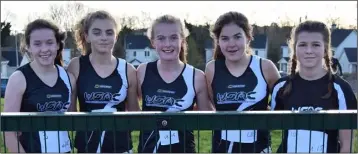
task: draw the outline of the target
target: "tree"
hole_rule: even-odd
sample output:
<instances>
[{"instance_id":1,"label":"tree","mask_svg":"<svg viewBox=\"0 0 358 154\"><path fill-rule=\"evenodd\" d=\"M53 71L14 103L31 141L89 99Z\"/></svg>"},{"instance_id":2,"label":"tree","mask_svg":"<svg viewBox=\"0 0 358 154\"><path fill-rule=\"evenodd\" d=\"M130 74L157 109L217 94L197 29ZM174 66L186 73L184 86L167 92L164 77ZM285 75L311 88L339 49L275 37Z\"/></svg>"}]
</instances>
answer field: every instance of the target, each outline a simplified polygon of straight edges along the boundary
<instances>
[{"instance_id":1,"label":"tree","mask_svg":"<svg viewBox=\"0 0 358 154\"><path fill-rule=\"evenodd\" d=\"M9 22L4 22L6 21L2 22L1 23L1 47L7 46L6 41L9 36L10 36L11 28L11 23Z\"/></svg>"},{"instance_id":2,"label":"tree","mask_svg":"<svg viewBox=\"0 0 358 154\"><path fill-rule=\"evenodd\" d=\"M193 37L191 36L190 35L187 39L188 48L187 53L187 62L192 65L196 67L201 66L203 62L200 54L199 53L197 45Z\"/></svg>"},{"instance_id":3,"label":"tree","mask_svg":"<svg viewBox=\"0 0 358 154\"><path fill-rule=\"evenodd\" d=\"M62 5L54 4L50 5L48 15L47 13L47 17L51 19L67 31L73 31L75 25L80 19L81 18L87 14L91 9L85 6L81 3L75 2L69 2L67 3Z\"/></svg>"}]
</instances>

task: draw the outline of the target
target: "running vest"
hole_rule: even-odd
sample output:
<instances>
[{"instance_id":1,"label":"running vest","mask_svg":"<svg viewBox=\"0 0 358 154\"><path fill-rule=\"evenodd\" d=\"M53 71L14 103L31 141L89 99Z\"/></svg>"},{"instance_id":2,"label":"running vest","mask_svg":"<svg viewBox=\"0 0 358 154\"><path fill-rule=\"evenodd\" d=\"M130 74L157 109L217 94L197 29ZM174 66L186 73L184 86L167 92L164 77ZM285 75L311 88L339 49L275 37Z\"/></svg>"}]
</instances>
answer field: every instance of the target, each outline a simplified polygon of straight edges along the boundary
<instances>
[{"instance_id":1,"label":"running vest","mask_svg":"<svg viewBox=\"0 0 358 154\"><path fill-rule=\"evenodd\" d=\"M77 95L79 100L80 112L117 112L125 111L125 102L127 95L128 84L127 75L127 63L124 59L117 58L117 67L108 77L104 78L100 77L95 71L89 59L89 55L81 56L79 60L80 64L80 70L77 82ZM113 153L111 152L120 153L125 152L132 149L132 144L130 135L130 131L126 132L116 131L117 132L109 131L90 131L86 132L82 131L77 131L76 135L75 144L76 148L78 148L80 152L97 153L101 152L104 153Z\"/></svg>"},{"instance_id":2,"label":"running vest","mask_svg":"<svg viewBox=\"0 0 358 154\"><path fill-rule=\"evenodd\" d=\"M333 80L332 93L330 98L321 98L328 92L328 88L329 78L328 73L320 79L309 81L302 78L297 73L292 80L292 88L290 94L282 97L281 92L283 92L287 82L290 80L288 76L282 78L275 83L272 94L271 105L271 110L301 111L302 112L309 111L332 110L357 110L357 100L349 84L344 80L338 76L334 75ZM339 136L338 130L306 130L300 129L296 130L292 129L283 131L283 139L281 144L277 151L279 153L297 153L307 153L311 152L326 153L340 153Z\"/></svg>"},{"instance_id":3,"label":"running vest","mask_svg":"<svg viewBox=\"0 0 358 154\"><path fill-rule=\"evenodd\" d=\"M161 77L157 68L157 61L153 62L149 62L146 67L144 80L141 86L142 94L142 111L158 111L171 112L188 111L193 110L193 107L195 99L195 91L194 84L195 68L186 63L180 75L171 83L166 83ZM140 131L138 152L143 153L170 153L168 152L177 153L195 153L195 145L193 131L181 131L171 130L171 132L162 130L155 130L151 131ZM169 136L169 135L171 135L171 140Z\"/></svg>"},{"instance_id":4,"label":"running vest","mask_svg":"<svg viewBox=\"0 0 358 154\"><path fill-rule=\"evenodd\" d=\"M243 74L238 77L233 76L227 68L224 60L215 60L215 70L213 80L211 85L213 91L214 103L217 111L243 111L266 110L268 105L269 88L263 74L261 64L261 58L252 54L249 64ZM260 153L261 151L269 146L269 132L265 130L240 130L223 130L219 131L214 131L212 152L227 153L247 153L256 152Z\"/></svg>"},{"instance_id":5,"label":"running vest","mask_svg":"<svg viewBox=\"0 0 358 154\"><path fill-rule=\"evenodd\" d=\"M56 83L53 87L47 85L39 78L31 67L30 62L16 69L22 72L25 77L26 83L26 89L23 95L20 112L66 112L70 106L71 100L71 95L72 89L69 77L67 73L63 67L56 65L58 76ZM71 145L69 135L67 131L40 131L38 132L23 132L19 140L24 149L26 153L48 153L46 152L60 153L71 152Z\"/></svg>"}]
</instances>

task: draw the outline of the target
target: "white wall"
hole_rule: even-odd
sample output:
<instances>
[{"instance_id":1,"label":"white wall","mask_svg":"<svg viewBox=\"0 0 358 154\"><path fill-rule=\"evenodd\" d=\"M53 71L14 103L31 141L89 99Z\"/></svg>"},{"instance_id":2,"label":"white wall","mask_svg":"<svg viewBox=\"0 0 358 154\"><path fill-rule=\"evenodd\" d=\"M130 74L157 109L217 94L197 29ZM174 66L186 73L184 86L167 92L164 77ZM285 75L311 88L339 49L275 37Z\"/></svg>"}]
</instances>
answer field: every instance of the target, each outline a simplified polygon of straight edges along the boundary
<instances>
[{"instance_id":1,"label":"white wall","mask_svg":"<svg viewBox=\"0 0 358 154\"><path fill-rule=\"evenodd\" d=\"M205 50L206 56L205 54L206 59L206 63L207 63L213 59L213 49L207 48L205 48Z\"/></svg>"},{"instance_id":2,"label":"white wall","mask_svg":"<svg viewBox=\"0 0 358 154\"><path fill-rule=\"evenodd\" d=\"M67 67L71 59L71 49L64 49L62 53L62 57L64 62L64 66Z\"/></svg>"},{"instance_id":3,"label":"white wall","mask_svg":"<svg viewBox=\"0 0 358 154\"><path fill-rule=\"evenodd\" d=\"M290 51L288 46L281 46L281 49L282 53L281 58L284 57L290 57Z\"/></svg>"},{"instance_id":4,"label":"white wall","mask_svg":"<svg viewBox=\"0 0 358 154\"><path fill-rule=\"evenodd\" d=\"M256 55L263 58L267 58L267 54L266 49L262 49L254 48L252 50L252 54L255 55ZM257 55L256 53L257 50Z\"/></svg>"},{"instance_id":5,"label":"white wall","mask_svg":"<svg viewBox=\"0 0 358 154\"><path fill-rule=\"evenodd\" d=\"M8 76L8 69L7 71L8 66L9 65L7 65L9 61L2 61L1 64L1 78L7 78Z\"/></svg>"},{"instance_id":6,"label":"white wall","mask_svg":"<svg viewBox=\"0 0 358 154\"><path fill-rule=\"evenodd\" d=\"M158 57L156 51L154 49L146 48L144 49L127 49L126 52L126 61L130 62L131 61L134 59L136 59L142 62L142 63L147 62L155 61L157 58ZM146 57L145 52L145 51L149 51L149 56L147 55ZM135 51L136 55L134 57L134 53Z\"/></svg>"},{"instance_id":7,"label":"white wall","mask_svg":"<svg viewBox=\"0 0 358 154\"><path fill-rule=\"evenodd\" d=\"M342 56L344 52L344 48L357 48L357 33L353 31L354 32L351 32L341 44L336 48L335 53L335 58L336 56L339 60L341 56Z\"/></svg>"},{"instance_id":8,"label":"white wall","mask_svg":"<svg viewBox=\"0 0 358 154\"><path fill-rule=\"evenodd\" d=\"M339 60L340 63L342 68L342 73L350 73L351 72L350 69L350 64L346 55L347 54L343 54Z\"/></svg>"}]
</instances>

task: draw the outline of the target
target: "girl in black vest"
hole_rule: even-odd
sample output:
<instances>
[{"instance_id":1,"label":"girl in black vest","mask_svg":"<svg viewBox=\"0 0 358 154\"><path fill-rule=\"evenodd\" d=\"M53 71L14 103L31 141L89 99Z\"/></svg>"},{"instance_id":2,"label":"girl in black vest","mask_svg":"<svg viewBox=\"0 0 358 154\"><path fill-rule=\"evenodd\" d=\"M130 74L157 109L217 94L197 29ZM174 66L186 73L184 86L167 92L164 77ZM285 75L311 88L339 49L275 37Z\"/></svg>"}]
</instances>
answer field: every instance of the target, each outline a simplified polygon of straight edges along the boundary
<instances>
[{"instance_id":1,"label":"girl in black vest","mask_svg":"<svg viewBox=\"0 0 358 154\"><path fill-rule=\"evenodd\" d=\"M73 87L76 87L74 77L71 73L67 73L62 66L62 53L64 44L65 34L61 32L57 26L50 22L42 19L38 19L28 24L25 31L25 48L33 60L17 69L10 77L5 94L4 112L59 112L74 111L75 103L70 101L73 94ZM69 135L67 131L41 131L37 132L5 132L5 142L9 152L13 153L17 152L24 153L65 153L71 151L71 145Z\"/></svg>"},{"instance_id":2,"label":"girl in black vest","mask_svg":"<svg viewBox=\"0 0 358 154\"><path fill-rule=\"evenodd\" d=\"M270 60L250 54L250 42L254 39L252 36L252 29L246 16L237 12L227 12L219 17L215 23L212 32L215 40L214 59L207 64L206 71L206 78L209 85L209 93L217 111L246 111L267 110L268 106L268 99L269 93L274 83L278 80L280 76L276 67ZM212 152L217 153L251 153L270 152L270 136L268 130L221 130L214 131Z\"/></svg>"},{"instance_id":3,"label":"girl in black vest","mask_svg":"<svg viewBox=\"0 0 358 154\"><path fill-rule=\"evenodd\" d=\"M73 73L77 82L76 92L79 102L80 112L114 112L137 111L139 110L137 95L137 89L136 72L134 67L123 59L114 57L113 54L114 45L117 39L118 30L117 25L114 19L108 12L102 11L96 11L85 16L76 27L76 40L84 55L72 59L68 68L69 72ZM75 146L80 153L116 153L131 152L132 148L131 131L90 131L86 132L82 131L76 131Z\"/></svg>"},{"instance_id":4,"label":"girl in black vest","mask_svg":"<svg viewBox=\"0 0 358 154\"><path fill-rule=\"evenodd\" d=\"M205 77L203 72L186 63L186 33L185 28L179 19L170 15L165 15L156 19L148 30L148 36L160 59L153 62L142 64L137 68L138 80L138 92L142 101L142 111L155 111L176 112L193 110L194 102L198 104L198 110L214 110L211 102L208 96ZM138 152L143 153L195 153L195 144L193 131L178 131L174 130L168 131L162 130L154 131L141 131L139 139L139 143Z\"/></svg>"}]
</instances>

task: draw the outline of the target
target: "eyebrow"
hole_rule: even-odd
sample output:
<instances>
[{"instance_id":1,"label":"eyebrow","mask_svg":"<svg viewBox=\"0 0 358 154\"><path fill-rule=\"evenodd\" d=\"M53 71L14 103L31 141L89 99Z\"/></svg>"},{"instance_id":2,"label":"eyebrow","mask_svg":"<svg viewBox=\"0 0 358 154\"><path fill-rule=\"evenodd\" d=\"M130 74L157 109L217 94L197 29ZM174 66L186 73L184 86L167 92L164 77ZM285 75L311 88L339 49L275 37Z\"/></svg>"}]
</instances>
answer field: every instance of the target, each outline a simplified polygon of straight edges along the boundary
<instances>
[{"instance_id":1,"label":"eyebrow","mask_svg":"<svg viewBox=\"0 0 358 154\"><path fill-rule=\"evenodd\" d=\"M241 35L243 34L240 32L237 33L232 36ZM227 37L229 36L223 35L220 37Z\"/></svg>"}]
</instances>

